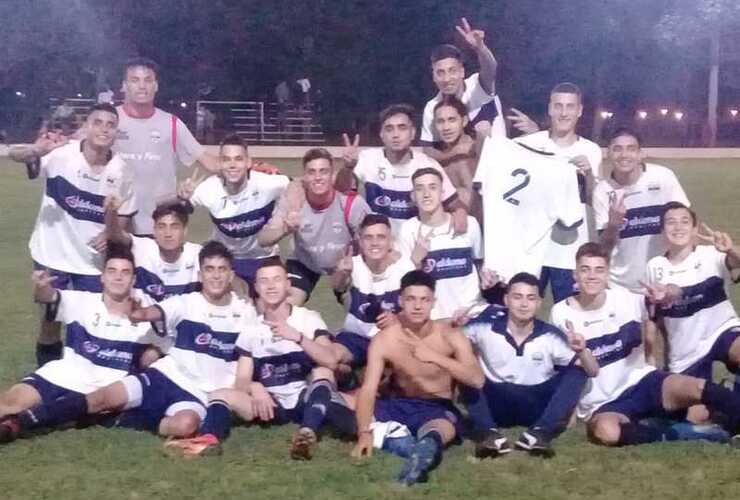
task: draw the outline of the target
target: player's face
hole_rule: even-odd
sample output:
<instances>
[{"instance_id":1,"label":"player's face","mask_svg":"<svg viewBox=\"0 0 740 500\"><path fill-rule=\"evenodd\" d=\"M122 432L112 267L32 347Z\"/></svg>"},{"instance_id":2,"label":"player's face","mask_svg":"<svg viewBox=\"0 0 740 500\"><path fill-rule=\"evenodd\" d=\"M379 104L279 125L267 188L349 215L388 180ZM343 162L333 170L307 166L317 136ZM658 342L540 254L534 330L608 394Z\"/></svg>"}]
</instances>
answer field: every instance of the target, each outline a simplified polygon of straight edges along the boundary
<instances>
[{"instance_id":1,"label":"player's face","mask_svg":"<svg viewBox=\"0 0 740 500\"><path fill-rule=\"evenodd\" d=\"M131 261L124 259L114 258L108 260L101 275L101 280L105 293L114 298L121 298L129 296L134 282L134 267Z\"/></svg>"},{"instance_id":2,"label":"player's face","mask_svg":"<svg viewBox=\"0 0 740 500\"><path fill-rule=\"evenodd\" d=\"M214 300L219 299L230 291L230 286L234 276L231 264L226 258L219 256L212 256L204 259L201 265L199 274L202 285L202 291L205 296Z\"/></svg>"},{"instance_id":3,"label":"player's face","mask_svg":"<svg viewBox=\"0 0 740 500\"><path fill-rule=\"evenodd\" d=\"M391 116L386 119L381 126L380 135L381 140L385 148L395 152L402 152L409 149L416 134L416 130L414 125L410 118L405 114L400 113Z\"/></svg>"},{"instance_id":4,"label":"player's face","mask_svg":"<svg viewBox=\"0 0 740 500\"><path fill-rule=\"evenodd\" d=\"M258 270L255 279L255 289L262 302L267 305L278 305L287 299L290 287L290 282L286 270L279 266L269 266Z\"/></svg>"},{"instance_id":5,"label":"player's face","mask_svg":"<svg viewBox=\"0 0 740 500\"><path fill-rule=\"evenodd\" d=\"M334 170L332 165L327 159L321 158L317 158L307 163L304 168L304 174L303 181L307 191L317 196L325 195L333 189L334 175Z\"/></svg>"},{"instance_id":6,"label":"player's face","mask_svg":"<svg viewBox=\"0 0 740 500\"><path fill-rule=\"evenodd\" d=\"M438 209L441 203L442 193L442 184L440 180L437 176L430 174L417 177L414 181L413 186L413 198L419 210L423 212L430 213Z\"/></svg>"},{"instance_id":7,"label":"player's face","mask_svg":"<svg viewBox=\"0 0 740 500\"><path fill-rule=\"evenodd\" d=\"M362 256L367 261L377 261L386 257L392 249L391 232L389 227L384 224L375 224L363 228L361 234L359 243Z\"/></svg>"},{"instance_id":8,"label":"player's face","mask_svg":"<svg viewBox=\"0 0 740 500\"><path fill-rule=\"evenodd\" d=\"M515 283L507 292L504 298L505 303L508 308L510 316L515 320L519 322L527 322L532 320L535 316L541 304L541 299L538 287L523 283Z\"/></svg>"},{"instance_id":9,"label":"player's face","mask_svg":"<svg viewBox=\"0 0 740 500\"><path fill-rule=\"evenodd\" d=\"M589 296L595 296L604 291L607 287L609 272L609 266L605 258L594 256L584 256L577 261L574 276L579 288L581 294Z\"/></svg>"},{"instance_id":10,"label":"player's face","mask_svg":"<svg viewBox=\"0 0 740 500\"><path fill-rule=\"evenodd\" d=\"M689 211L683 208L677 208L666 211L664 218L664 224L663 233L666 240L670 246L682 248L693 244L695 240L697 232L697 228L694 223Z\"/></svg>"},{"instance_id":11,"label":"player's face","mask_svg":"<svg viewBox=\"0 0 740 500\"><path fill-rule=\"evenodd\" d=\"M551 121L551 126L554 132L568 133L575 130L578 120L581 116L583 111L581 100L577 94L569 93L551 93L548 109L548 113Z\"/></svg>"},{"instance_id":12,"label":"player's face","mask_svg":"<svg viewBox=\"0 0 740 500\"><path fill-rule=\"evenodd\" d=\"M158 84L155 72L149 68L141 66L135 66L127 69L123 85L123 90L126 102L137 104L153 104L155 97L158 90Z\"/></svg>"},{"instance_id":13,"label":"player's face","mask_svg":"<svg viewBox=\"0 0 740 500\"><path fill-rule=\"evenodd\" d=\"M115 140L118 124L118 116L107 111L97 110L88 116L87 125L87 130L86 139L89 143L98 148L110 148Z\"/></svg>"},{"instance_id":14,"label":"player's face","mask_svg":"<svg viewBox=\"0 0 740 500\"><path fill-rule=\"evenodd\" d=\"M220 154L221 175L226 183L232 185L241 185L246 177L248 169L250 165L250 160L246 150L243 146L237 145L225 145L221 147Z\"/></svg>"},{"instance_id":15,"label":"player's face","mask_svg":"<svg viewBox=\"0 0 740 500\"><path fill-rule=\"evenodd\" d=\"M614 171L624 174L631 174L641 166L642 159L640 146L638 141L635 137L628 135L622 135L613 139L610 144L608 150L608 156L612 164Z\"/></svg>"},{"instance_id":16,"label":"player's face","mask_svg":"<svg viewBox=\"0 0 740 500\"><path fill-rule=\"evenodd\" d=\"M434 293L429 287L421 285L413 285L405 288L400 297L400 305L405 318L411 325L422 325L430 319L430 314L434 304Z\"/></svg>"},{"instance_id":17,"label":"player's face","mask_svg":"<svg viewBox=\"0 0 740 500\"><path fill-rule=\"evenodd\" d=\"M183 246L185 241L187 230L186 226L173 214L168 214L161 217L155 221L153 230L154 238L160 250L167 251L180 250Z\"/></svg>"},{"instance_id":18,"label":"player's face","mask_svg":"<svg viewBox=\"0 0 740 500\"><path fill-rule=\"evenodd\" d=\"M442 94L451 95L457 95L462 92L465 72L462 62L454 58L445 58L432 64L432 75L435 85Z\"/></svg>"},{"instance_id":19,"label":"player's face","mask_svg":"<svg viewBox=\"0 0 740 500\"><path fill-rule=\"evenodd\" d=\"M447 144L455 143L464 133L464 128L467 124L468 119L467 116L461 116L457 109L451 106L444 105L438 108L435 112L434 121L434 125L442 141Z\"/></svg>"}]
</instances>

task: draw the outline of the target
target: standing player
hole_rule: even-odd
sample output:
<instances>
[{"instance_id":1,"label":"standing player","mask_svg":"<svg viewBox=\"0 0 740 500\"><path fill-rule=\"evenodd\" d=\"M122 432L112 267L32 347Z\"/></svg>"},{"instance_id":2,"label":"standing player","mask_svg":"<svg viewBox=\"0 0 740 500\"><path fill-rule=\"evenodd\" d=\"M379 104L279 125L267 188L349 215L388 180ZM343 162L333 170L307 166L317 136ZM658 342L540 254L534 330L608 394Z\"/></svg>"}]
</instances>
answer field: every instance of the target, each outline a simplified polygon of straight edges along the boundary
<instances>
[{"instance_id":1,"label":"standing player","mask_svg":"<svg viewBox=\"0 0 740 500\"><path fill-rule=\"evenodd\" d=\"M264 247L273 248L276 243L286 236L293 235L293 252L286 262L292 285L290 302L297 305L305 303L322 275L331 273L357 235L361 221L370 210L364 199L354 193L343 194L334 189L335 171L332 155L324 147L307 150L303 158L303 181L306 201L298 211L290 204L287 190L280 199L271 219L260 231L257 236L259 244Z\"/></svg>"},{"instance_id":2,"label":"standing player","mask_svg":"<svg viewBox=\"0 0 740 500\"><path fill-rule=\"evenodd\" d=\"M599 365L586 347L584 337L568 329L564 333L555 327L537 319L536 315L541 305L537 278L531 274L519 273L510 280L505 298L506 310L494 306L466 325L464 331L475 347L486 378L483 389L465 388L463 395L478 438L474 454L480 458L505 454L511 451L508 439L496 428L523 425L528 427L514 445L535 455L552 456L550 442L564 431L589 376L597 376Z\"/></svg>"},{"instance_id":3,"label":"standing player","mask_svg":"<svg viewBox=\"0 0 740 500\"><path fill-rule=\"evenodd\" d=\"M101 277L102 293L67 290L58 290L53 287L54 277L45 271L34 271L32 277L35 301L45 305L47 316L68 325L63 359L49 362L0 395L0 442L9 442L38 415L34 410L28 411L40 404L49 405L59 398L73 394L79 398L119 380L140 368L141 357L148 345L157 341L148 324L132 324L127 317L135 307L132 289L135 277L133 256L127 248L110 243Z\"/></svg>"},{"instance_id":4,"label":"standing player","mask_svg":"<svg viewBox=\"0 0 740 500\"><path fill-rule=\"evenodd\" d=\"M444 211L441 204L443 179L439 171L432 168L421 168L412 175L413 191L412 198L419 211L419 216L408 220L401 227L398 246L403 256L411 260L417 268L431 275L437 285L435 293L435 303L431 313L431 319L452 318L462 311L474 316L473 308L484 305L481 295L478 269L482 259L482 240L480 226L473 217L468 216L467 232L459 236L454 235L452 225L452 216Z\"/></svg>"},{"instance_id":5,"label":"standing player","mask_svg":"<svg viewBox=\"0 0 740 500\"><path fill-rule=\"evenodd\" d=\"M589 240L589 228L592 224L587 205L591 205L592 195L596 180L602 177L601 170L602 153L598 145L578 135L576 129L583 110L582 93L579 87L574 84L565 82L557 85L551 90L548 107L548 114L550 118L550 129L516 138L517 142L541 151L554 154L576 167L575 172L570 166L562 174L567 175L577 172L580 198L582 204L584 224L572 229L566 229L557 223L554 227L540 277L542 294L550 282L554 303L576 293L574 286L573 269L577 249Z\"/></svg>"},{"instance_id":6,"label":"standing player","mask_svg":"<svg viewBox=\"0 0 740 500\"><path fill-rule=\"evenodd\" d=\"M578 250L575 274L580 293L554 305L551 312L552 323L561 328L566 328L569 322L584 333L587 346L599 362L599 375L593 378L577 409L578 417L587 421L589 435L596 443L611 446L638 444L679 438L677 432L670 428L650 427L639 422L643 419L652 417L667 418L694 405L701 404L728 416L730 432L737 433L740 428L740 395L703 379L662 371L647 363L646 353L651 356L652 339L648 334L643 341L642 326L647 317L644 297L620 288L607 288L609 276L609 253L597 243L586 243ZM646 333L655 334L647 328Z\"/></svg>"},{"instance_id":7,"label":"standing player","mask_svg":"<svg viewBox=\"0 0 740 500\"><path fill-rule=\"evenodd\" d=\"M427 473L440 462L443 448L460 434L461 415L451 401L455 382L479 388L483 385L485 377L478 364L471 345L461 330L450 327L448 323L431 320L430 315L434 301L435 281L423 271L411 271L403 277L401 287L401 311L399 321L379 332L371 341L364 381L357 398L358 441L351 454L357 458L372 455L373 441L371 426L374 418L378 422L394 421L405 425L417 439L398 478L399 482L408 485L425 480ZM390 371L397 388L397 397L377 399L379 383L385 369Z\"/></svg>"},{"instance_id":8,"label":"standing player","mask_svg":"<svg viewBox=\"0 0 740 500\"><path fill-rule=\"evenodd\" d=\"M669 168L642 162L641 141L637 133L627 128L618 128L609 142L608 157L612 165L612 173L610 177L599 182L594 190L593 203L597 229L600 233L600 242L611 254L610 283L637 292L641 290L640 280L644 278L647 261L665 251L665 246L660 235L661 218L668 202L677 201L689 207L689 202L675 174Z\"/></svg>"},{"instance_id":9,"label":"standing player","mask_svg":"<svg viewBox=\"0 0 740 500\"><path fill-rule=\"evenodd\" d=\"M667 334L668 350L668 370L712 381L712 362L721 361L730 372L737 374L740 363L740 320L729 299L726 287L732 281L731 272L740 266L740 254L728 234L712 230L703 223L702 232L698 231L696 214L689 208L677 202L671 202L666 205L662 220L662 234L669 248L665 254L651 259L647 267L647 285L650 292L668 296L660 297L664 305L657 306L656 317L663 325ZM735 392L740 393L740 386L736 377ZM697 239L706 245L694 245Z\"/></svg>"}]
</instances>

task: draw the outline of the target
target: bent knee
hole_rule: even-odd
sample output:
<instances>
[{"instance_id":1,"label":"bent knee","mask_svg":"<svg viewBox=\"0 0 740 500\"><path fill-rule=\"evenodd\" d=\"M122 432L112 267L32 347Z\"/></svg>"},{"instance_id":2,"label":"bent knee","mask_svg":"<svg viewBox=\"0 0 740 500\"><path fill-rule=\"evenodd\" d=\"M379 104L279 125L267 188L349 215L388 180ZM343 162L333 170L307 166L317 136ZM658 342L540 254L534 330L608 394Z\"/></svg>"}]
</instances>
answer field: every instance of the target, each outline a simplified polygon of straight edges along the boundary
<instances>
[{"instance_id":1,"label":"bent knee","mask_svg":"<svg viewBox=\"0 0 740 500\"><path fill-rule=\"evenodd\" d=\"M170 417L166 417L160 425L160 434L178 438L191 436L197 432L200 426L201 418L195 411L186 410L177 413Z\"/></svg>"},{"instance_id":2,"label":"bent knee","mask_svg":"<svg viewBox=\"0 0 740 500\"><path fill-rule=\"evenodd\" d=\"M620 425L616 420L608 419L598 419L588 426L588 433L590 440L596 444L607 446L615 446L619 444L620 432Z\"/></svg>"}]
</instances>

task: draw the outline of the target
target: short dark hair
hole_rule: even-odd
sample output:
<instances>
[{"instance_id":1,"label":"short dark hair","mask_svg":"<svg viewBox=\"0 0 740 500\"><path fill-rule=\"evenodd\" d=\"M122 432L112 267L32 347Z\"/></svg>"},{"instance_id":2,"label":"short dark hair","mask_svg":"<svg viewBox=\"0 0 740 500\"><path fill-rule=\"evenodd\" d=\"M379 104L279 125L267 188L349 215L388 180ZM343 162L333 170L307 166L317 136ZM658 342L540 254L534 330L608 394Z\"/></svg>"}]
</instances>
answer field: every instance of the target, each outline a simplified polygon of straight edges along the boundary
<instances>
[{"instance_id":1,"label":"short dark hair","mask_svg":"<svg viewBox=\"0 0 740 500\"><path fill-rule=\"evenodd\" d=\"M319 159L324 159L328 161L331 166L333 166L333 158L331 154L327 149L323 148L314 148L307 150L302 159L302 164L304 169L309 162Z\"/></svg>"},{"instance_id":2,"label":"short dark hair","mask_svg":"<svg viewBox=\"0 0 740 500\"><path fill-rule=\"evenodd\" d=\"M198 256L200 265L202 268L205 259L215 257L221 257L227 260L231 266L233 262L233 253L222 243L217 241L212 240L205 242Z\"/></svg>"},{"instance_id":3,"label":"short dark hair","mask_svg":"<svg viewBox=\"0 0 740 500\"><path fill-rule=\"evenodd\" d=\"M664 209L661 215L660 224L661 230L665 229L665 225L666 215L669 210L675 210L682 209L687 211L690 215L692 222L692 226L697 227L698 219L696 213L690 208L684 204L680 202L676 201L672 201L665 204Z\"/></svg>"},{"instance_id":4,"label":"short dark hair","mask_svg":"<svg viewBox=\"0 0 740 500\"><path fill-rule=\"evenodd\" d=\"M135 263L134 256L131 250L127 245L109 240L107 244L104 262L106 265L109 260L114 259L118 259L127 260L131 263L133 268L135 268Z\"/></svg>"},{"instance_id":5,"label":"short dark hair","mask_svg":"<svg viewBox=\"0 0 740 500\"><path fill-rule=\"evenodd\" d=\"M426 175L434 175L439 179L440 183L443 182L443 178L441 172L435 168L429 167L423 167L418 169L413 173L411 178L412 184L420 177Z\"/></svg>"},{"instance_id":6,"label":"short dark hair","mask_svg":"<svg viewBox=\"0 0 740 500\"><path fill-rule=\"evenodd\" d=\"M379 119L381 126L391 117L400 114L406 115L412 124L415 126L414 117L415 109L409 104L403 103L399 103L390 105L383 109L379 114Z\"/></svg>"},{"instance_id":7,"label":"short dark hair","mask_svg":"<svg viewBox=\"0 0 740 500\"><path fill-rule=\"evenodd\" d=\"M524 272L519 272L512 277L509 281L507 287L507 291L512 289L513 285L519 283L523 283L535 287L539 289L539 281L537 277L530 273Z\"/></svg>"},{"instance_id":8,"label":"short dark hair","mask_svg":"<svg viewBox=\"0 0 740 500\"><path fill-rule=\"evenodd\" d=\"M373 213L368 213L361 222L359 230L361 231L370 226L380 224L387 226L389 228L391 228L390 220L386 215Z\"/></svg>"},{"instance_id":9,"label":"short dark hair","mask_svg":"<svg viewBox=\"0 0 740 500\"><path fill-rule=\"evenodd\" d=\"M597 257L602 258L606 260L607 264L610 262L610 254L605 247L598 243L594 242L587 242L579 247L576 253L576 264L581 258L588 257Z\"/></svg>"},{"instance_id":10,"label":"short dark hair","mask_svg":"<svg viewBox=\"0 0 740 500\"><path fill-rule=\"evenodd\" d=\"M618 137L627 136L633 137L637 142L640 147L642 144L642 139L640 135L636 131L630 127L624 126L619 126L610 134L608 144L611 145L613 141L617 139Z\"/></svg>"},{"instance_id":11,"label":"short dark hair","mask_svg":"<svg viewBox=\"0 0 740 500\"><path fill-rule=\"evenodd\" d=\"M96 111L100 111L109 113L114 114L118 119L119 115L118 112L112 104L108 103L98 103L91 107L89 115Z\"/></svg>"},{"instance_id":12,"label":"short dark hair","mask_svg":"<svg viewBox=\"0 0 740 500\"><path fill-rule=\"evenodd\" d=\"M192 211L184 203L176 202L171 203L167 203L159 205L158 204L152 214L152 218L155 222L161 218L168 215L172 215L178 219L184 226L187 226L189 219L189 215Z\"/></svg>"},{"instance_id":13,"label":"short dark hair","mask_svg":"<svg viewBox=\"0 0 740 500\"><path fill-rule=\"evenodd\" d=\"M402 293L405 289L411 286L425 286L429 288L434 292L436 285L435 279L430 274L420 270L413 270L404 275L401 280L400 292Z\"/></svg>"},{"instance_id":14,"label":"short dark hair","mask_svg":"<svg viewBox=\"0 0 740 500\"><path fill-rule=\"evenodd\" d=\"M223 139L219 144L219 151L225 146L239 146L243 147L245 151L248 151L248 147L246 142L236 133L232 133L223 138Z\"/></svg>"},{"instance_id":15,"label":"short dark hair","mask_svg":"<svg viewBox=\"0 0 740 500\"><path fill-rule=\"evenodd\" d=\"M469 111L467 105L460 100L457 96L453 95L445 94L442 98L435 106L433 112L436 115L437 110L443 107L452 107L459 113L461 117L466 117Z\"/></svg>"},{"instance_id":16,"label":"short dark hair","mask_svg":"<svg viewBox=\"0 0 740 500\"><path fill-rule=\"evenodd\" d=\"M159 80L159 74L160 70L159 66L156 62L149 58L139 56L128 59L125 63L123 71L123 77L125 81L127 73L129 69L136 67L143 67L151 70L154 74L156 79Z\"/></svg>"},{"instance_id":17,"label":"short dark hair","mask_svg":"<svg viewBox=\"0 0 740 500\"><path fill-rule=\"evenodd\" d=\"M583 98L583 94L581 88L577 85L573 83L569 82L561 82L554 86L550 93L551 95L556 93L573 94L577 95L581 102Z\"/></svg>"},{"instance_id":18,"label":"short dark hair","mask_svg":"<svg viewBox=\"0 0 740 500\"><path fill-rule=\"evenodd\" d=\"M287 266L284 264L279 255L275 255L261 259L257 267L255 274L260 270L265 268L272 267L279 267L283 269L283 270L287 272Z\"/></svg>"},{"instance_id":19,"label":"short dark hair","mask_svg":"<svg viewBox=\"0 0 740 500\"><path fill-rule=\"evenodd\" d=\"M452 58L462 62L462 54L460 50L455 46L450 44L443 44L435 47L432 51L430 57L432 65L433 64L443 59Z\"/></svg>"}]
</instances>

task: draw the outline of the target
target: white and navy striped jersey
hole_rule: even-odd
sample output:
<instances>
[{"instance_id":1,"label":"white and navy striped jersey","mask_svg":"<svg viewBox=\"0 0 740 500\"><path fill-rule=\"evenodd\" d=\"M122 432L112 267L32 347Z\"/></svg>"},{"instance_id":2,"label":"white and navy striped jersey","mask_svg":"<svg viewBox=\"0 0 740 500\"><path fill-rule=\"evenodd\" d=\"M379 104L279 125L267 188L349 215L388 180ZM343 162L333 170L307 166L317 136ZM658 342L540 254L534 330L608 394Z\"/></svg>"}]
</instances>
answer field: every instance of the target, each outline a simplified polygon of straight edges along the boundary
<instances>
[{"instance_id":1,"label":"white and navy striped jersey","mask_svg":"<svg viewBox=\"0 0 740 500\"><path fill-rule=\"evenodd\" d=\"M645 277L646 268L648 260L665 252L665 245L661 236L660 220L667 202L676 201L688 206L690 204L674 173L668 168L652 164L645 164L641 175L635 184L623 187L610 178L600 181L594 189L593 202L597 230L604 230L608 224L610 199L623 196L624 204L627 209L624 222L619 233L619 239L612 251L610 267L610 282L636 292L642 289L638 282Z\"/></svg>"},{"instance_id":2,"label":"white and navy striped jersey","mask_svg":"<svg viewBox=\"0 0 740 500\"><path fill-rule=\"evenodd\" d=\"M628 389L636 384L646 375L656 369L646 361L642 335L642 323L647 317L644 297L620 288L606 290L606 300L603 306L597 310L581 311L570 305L575 299L571 297L554 305L551 311L551 323L562 329L566 329L566 321L572 322L574 330L586 338L587 346L600 365L599 376L589 379L587 387L577 409L578 418L589 419L598 408L616 399Z\"/></svg>"},{"instance_id":3,"label":"white and navy striped jersey","mask_svg":"<svg viewBox=\"0 0 740 500\"><path fill-rule=\"evenodd\" d=\"M254 362L254 380L260 382L284 409L293 409L298 403L301 392L308 386L307 379L316 364L297 342L273 337L270 328L263 323L264 318L260 315L256 325L250 325L249 330L238 338L238 348L241 355L251 357ZM326 325L318 312L294 305L287 320L288 324L310 339L315 339L323 335L329 335Z\"/></svg>"},{"instance_id":4,"label":"white and navy striped jersey","mask_svg":"<svg viewBox=\"0 0 740 500\"><path fill-rule=\"evenodd\" d=\"M563 332L554 326L535 318L533 332L525 341L518 345L507 329L508 315L506 309L498 306L490 306L463 328L466 335L474 346L482 369L488 380L494 383L509 383L529 386L541 384L556 375L557 368L567 366L575 362L575 352L571 349Z\"/></svg>"},{"instance_id":5,"label":"white and navy striped jersey","mask_svg":"<svg viewBox=\"0 0 740 500\"><path fill-rule=\"evenodd\" d=\"M118 155L113 155L100 174L94 172L82 153L82 142L74 141L51 152L41 159L41 172L45 179L45 187L39 212L29 245L32 258L37 262L47 267L71 273L91 275L101 274L102 256L87 243L104 230L104 198L110 194L115 194L123 201L118 213L123 216L133 216L136 212L136 197L133 190L133 172Z\"/></svg>"},{"instance_id":6,"label":"white and navy striped jersey","mask_svg":"<svg viewBox=\"0 0 740 500\"><path fill-rule=\"evenodd\" d=\"M237 258L261 258L278 254L278 246L262 247L258 244L257 233L271 218L277 201L289 183L289 177L282 175L271 175L251 170L245 186L239 193L231 196L227 193L221 178L215 175L210 177L197 186L190 200L193 205L208 208L214 227L211 239L222 242Z\"/></svg>"},{"instance_id":7,"label":"white and navy striped jersey","mask_svg":"<svg viewBox=\"0 0 740 500\"><path fill-rule=\"evenodd\" d=\"M647 275L648 282L678 285L682 291L681 299L669 307L658 307L656 311L657 316L663 319L668 338L668 363L670 371L679 373L686 370L708 353L721 333L731 327L740 326L740 320L728 297L727 285L731 282L731 276L726 264L726 254L720 252L712 246L701 245L696 247L692 253L680 263L673 264L664 256L655 257L648 262Z\"/></svg>"},{"instance_id":8,"label":"white and navy striped jersey","mask_svg":"<svg viewBox=\"0 0 740 500\"><path fill-rule=\"evenodd\" d=\"M132 252L134 256L136 267L136 280L134 286L150 297L153 301L159 302L170 296L190 293L199 290L199 264L198 255L202 246L194 243L186 242L182 253L176 262L166 262L161 258L159 248L155 240L145 237L132 236Z\"/></svg>"},{"instance_id":9,"label":"white and navy striped jersey","mask_svg":"<svg viewBox=\"0 0 740 500\"><path fill-rule=\"evenodd\" d=\"M148 323L133 324L125 317L111 314L104 303L102 294L81 291L59 290L55 319L66 324L65 346L62 359L47 363L37 370L36 374L56 385L74 391L86 394L120 380L129 373L138 369L141 355L147 346L159 342Z\"/></svg>"}]
</instances>

